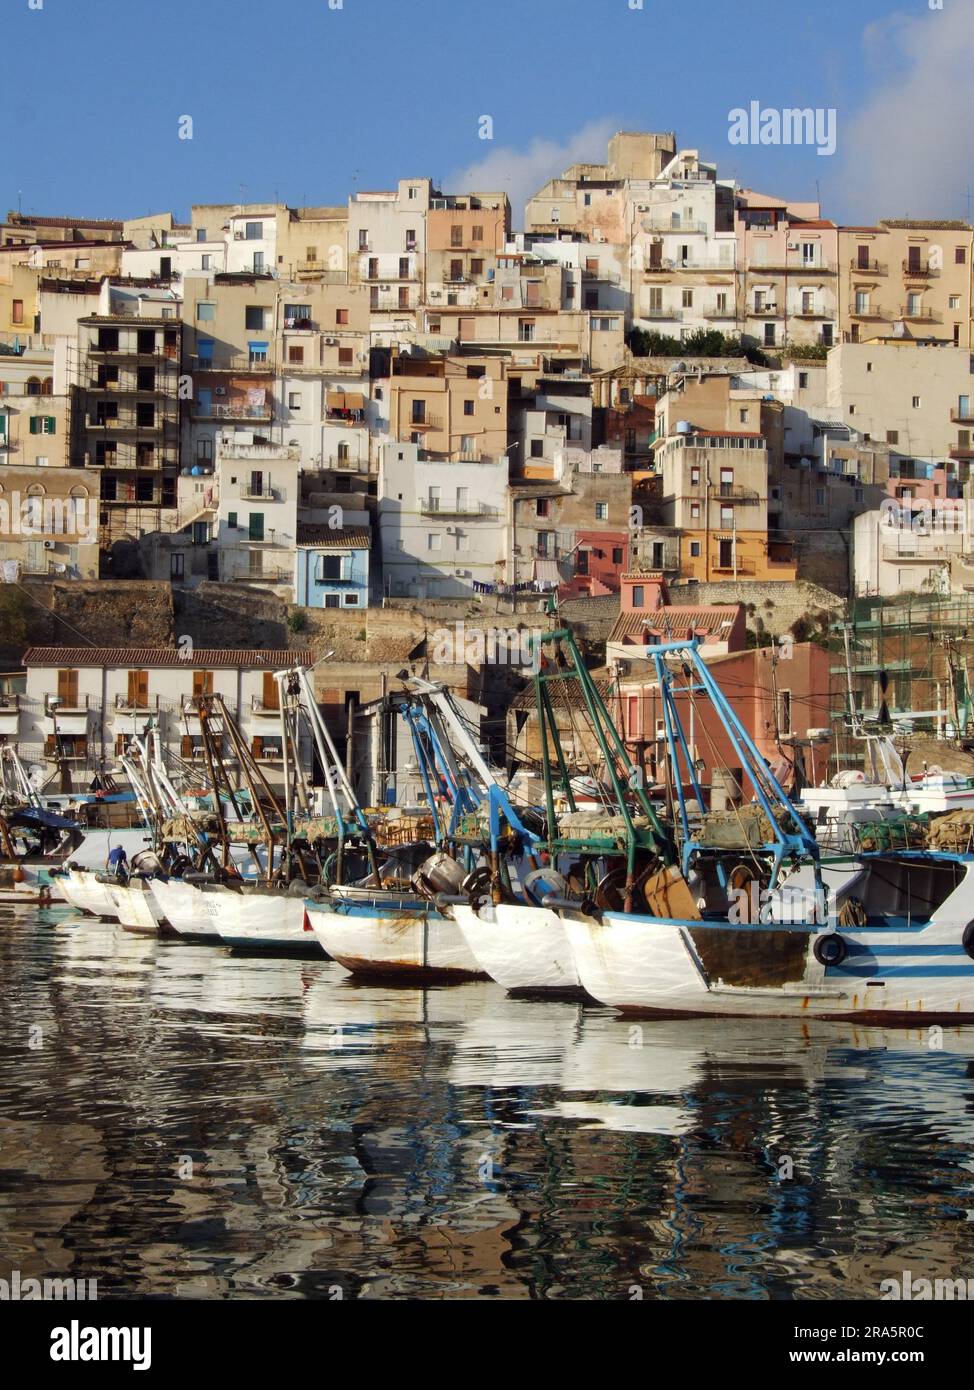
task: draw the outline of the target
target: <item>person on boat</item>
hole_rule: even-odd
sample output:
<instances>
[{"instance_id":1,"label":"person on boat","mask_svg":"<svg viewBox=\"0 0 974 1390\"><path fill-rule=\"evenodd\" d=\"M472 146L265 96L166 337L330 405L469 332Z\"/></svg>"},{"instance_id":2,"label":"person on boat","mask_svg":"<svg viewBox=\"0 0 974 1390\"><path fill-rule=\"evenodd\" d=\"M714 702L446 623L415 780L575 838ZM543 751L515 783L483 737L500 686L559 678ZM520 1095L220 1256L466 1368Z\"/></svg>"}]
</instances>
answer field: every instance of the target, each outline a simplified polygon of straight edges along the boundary
<instances>
[{"instance_id":1,"label":"person on boat","mask_svg":"<svg viewBox=\"0 0 974 1390\"><path fill-rule=\"evenodd\" d=\"M109 872L114 872L115 876L120 879L127 877L128 863L125 849L121 846L116 846L108 853L107 868Z\"/></svg>"}]
</instances>

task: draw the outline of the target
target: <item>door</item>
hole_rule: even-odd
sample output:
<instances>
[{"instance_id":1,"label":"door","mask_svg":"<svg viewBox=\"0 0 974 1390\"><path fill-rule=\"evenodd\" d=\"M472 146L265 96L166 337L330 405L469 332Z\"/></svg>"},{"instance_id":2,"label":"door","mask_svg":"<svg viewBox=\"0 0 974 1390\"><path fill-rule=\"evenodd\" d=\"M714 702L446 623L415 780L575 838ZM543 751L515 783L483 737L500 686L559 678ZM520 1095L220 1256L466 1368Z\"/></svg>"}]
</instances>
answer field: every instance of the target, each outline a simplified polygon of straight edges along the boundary
<instances>
[{"instance_id":1,"label":"door","mask_svg":"<svg viewBox=\"0 0 974 1390\"><path fill-rule=\"evenodd\" d=\"M733 541L728 539L719 540L719 557L718 568L722 570L731 570L734 566Z\"/></svg>"},{"instance_id":2,"label":"door","mask_svg":"<svg viewBox=\"0 0 974 1390\"><path fill-rule=\"evenodd\" d=\"M149 703L148 694L148 672L144 670L130 670L128 674L128 702L130 707L141 708L147 708Z\"/></svg>"},{"instance_id":3,"label":"door","mask_svg":"<svg viewBox=\"0 0 974 1390\"><path fill-rule=\"evenodd\" d=\"M280 706L279 698L280 688L272 673L264 672L263 679L262 706L266 710L278 710Z\"/></svg>"},{"instance_id":4,"label":"door","mask_svg":"<svg viewBox=\"0 0 974 1390\"><path fill-rule=\"evenodd\" d=\"M250 476L249 495L260 498L263 494L263 475L261 471L251 471Z\"/></svg>"},{"instance_id":5,"label":"door","mask_svg":"<svg viewBox=\"0 0 974 1390\"><path fill-rule=\"evenodd\" d=\"M72 708L78 708L78 678L79 674L77 670L59 670L57 692L59 704L63 707Z\"/></svg>"},{"instance_id":6,"label":"door","mask_svg":"<svg viewBox=\"0 0 974 1390\"><path fill-rule=\"evenodd\" d=\"M193 676L193 697L207 696L213 694L213 671L194 671Z\"/></svg>"}]
</instances>

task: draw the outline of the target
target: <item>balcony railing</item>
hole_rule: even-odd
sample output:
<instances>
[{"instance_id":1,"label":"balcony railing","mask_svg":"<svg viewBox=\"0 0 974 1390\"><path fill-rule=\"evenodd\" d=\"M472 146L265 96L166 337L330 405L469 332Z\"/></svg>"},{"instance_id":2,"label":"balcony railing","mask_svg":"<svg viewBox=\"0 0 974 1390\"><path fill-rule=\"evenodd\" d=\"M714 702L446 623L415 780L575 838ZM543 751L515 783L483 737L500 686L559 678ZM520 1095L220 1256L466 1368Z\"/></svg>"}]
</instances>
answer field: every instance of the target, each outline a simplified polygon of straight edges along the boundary
<instances>
[{"instance_id":1,"label":"balcony railing","mask_svg":"<svg viewBox=\"0 0 974 1390\"><path fill-rule=\"evenodd\" d=\"M238 372L243 375L259 373L263 374L275 372L275 362L271 357L263 358L255 357L247 353L225 353L212 357L191 355L189 360L195 370L202 372Z\"/></svg>"},{"instance_id":2,"label":"balcony railing","mask_svg":"<svg viewBox=\"0 0 974 1390\"><path fill-rule=\"evenodd\" d=\"M262 406L254 405L244 402L212 403L207 407L197 401L193 406L191 413L193 418L200 419L262 420L267 422L273 418L273 402L269 400Z\"/></svg>"},{"instance_id":3,"label":"balcony railing","mask_svg":"<svg viewBox=\"0 0 974 1390\"><path fill-rule=\"evenodd\" d=\"M708 223L701 221L691 221L683 220L675 224L669 221L650 218L641 218L641 226L643 231L657 234L669 234L678 235L686 233L693 233L706 234L708 230Z\"/></svg>"},{"instance_id":4,"label":"balcony railing","mask_svg":"<svg viewBox=\"0 0 974 1390\"><path fill-rule=\"evenodd\" d=\"M115 696L114 707L117 711L139 713L160 710L160 695L133 696L119 693Z\"/></svg>"},{"instance_id":5,"label":"balcony railing","mask_svg":"<svg viewBox=\"0 0 974 1390\"><path fill-rule=\"evenodd\" d=\"M675 309L660 307L651 307L641 311L639 317L649 320L660 321L682 321L683 314L681 309Z\"/></svg>"},{"instance_id":6,"label":"balcony railing","mask_svg":"<svg viewBox=\"0 0 974 1390\"><path fill-rule=\"evenodd\" d=\"M409 420L407 428L414 430L440 430L442 427L442 417L427 414L421 419L417 419L413 418Z\"/></svg>"},{"instance_id":7,"label":"balcony railing","mask_svg":"<svg viewBox=\"0 0 974 1390\"><path fill-rule=\"evenodd\" d=\"M902 261L902 268L905 275L910 276L937 277L941 274L939 268L932 266L928 261L912 262L909 260Z\"/></svg>"},{"instance_id":8,"label":"balcony railing","mask_svg":"<svg viewBox=\"0 0 974 1390\"><path fill-rule=\"evenodd\" d=\"M80 697L76 695L70 700L59 697L54 694L46 694L44 698L44 712L49 716L53 714L65 714L82 711L87 711L89 707L89 698L87 694Z\"/></svg>"},{"instance_id":9,"label":"balcony railing","mask_svg":"<svg viewBox=\"0 0 974 1390\"><path fill-rule=\"evenodd\" d=\"M253 488L249 485L245 485L240 494L243 500L259 500L281 502L286 501L287 494L286 489L273 485L265 484L258 488Z\"/></svg>"},{"instance_id":10,"label":"balcony railing","mask_svg":"<svg viewBox=\"0 0 974 1390\"><path fill-rule=\"evenodd\" d=\"M462 517L470 519L482 519L495 517L499 515L499 509L484 502L477 501L466 503L446 503L436 499L422 499L420 505L420 513L425 516Z\"/></svg>"},{"instance_id":11,"label":"balcony railing","mask_svg":"<svg viewBox=\"0 0 974 1390\"><path fill-rule=\"evenodd\" d=\"M850 262L851 271L862 273L868 273L884 275L888 273L888 268L886 264L875 260L870 259L865 262L855 259Z\"/></svg>"},{"instance_id":12,"label":"balcony railing","mask_svg":"<svg viewBox=\"0 0 974 1390\"><path fill-rule=\"evenodd\" d=\"M759 503L761 499L758 491L734 484L721 483L716 491L715 499L721 501L738 502L750 505Z\"/></svg>"},{"instance_id":13,"label":"balcony railing","mask_svg":"<svg viewBox=\"0 0 974 1390\"><path fill-rule=\"evenodd\" d=\"M969 408L962 414L958 408L952 408L950 415L951 422L961 424L970 424L974 425L974 417Z\"/></svg>"},{"instance_id":14,"label":"balcony railing","mask_svg":"<svg viewBox=\"0 0 974 1390\"><path fill-rule=\"evenodd\" d=\"M365 411L336 410L328 409L325 414L327 422L351 426L365 426L367 423Z\"/></svg>"},{"instance_id":15,"label":"balcony railing","mask_svg":"<svg viewBox=\"0 0 974 1390\"><path fill-rule=\"evenodd\" d=\"M715 573L735 575L748 575L756 573L754 562L746 559L739 559L736 563L732 562L727 564L715 563L710 567Z\"/></svg>"},{"instance_id":16,"label":"balcony railing","mask_svg":"<svg viewBox=\"0 0 974 1390\"><path fill-rule=\"evenodd\" d=\"M942 314L934 310L922 308L911 310L909 306L901 306L898 318L914 322L924 322L937 323L942 322Z\"/></svg>"}]
</instances>

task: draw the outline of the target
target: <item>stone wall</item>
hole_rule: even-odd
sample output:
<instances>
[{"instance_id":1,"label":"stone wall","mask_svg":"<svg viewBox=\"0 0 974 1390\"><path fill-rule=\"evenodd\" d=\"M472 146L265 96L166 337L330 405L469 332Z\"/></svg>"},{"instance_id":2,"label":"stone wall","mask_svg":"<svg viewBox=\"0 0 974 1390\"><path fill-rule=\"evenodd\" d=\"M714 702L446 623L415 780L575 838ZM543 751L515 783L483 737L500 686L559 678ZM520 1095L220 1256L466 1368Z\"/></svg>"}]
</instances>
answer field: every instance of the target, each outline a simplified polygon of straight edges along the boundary
<instances>
[{"instance_id":1,"label":"stone wall","mask_svg":"<svg viewBox=\"0 0 974 1390\"><path fill-rule=\"evenodd\" d=\"M833 621L839 618L844 608L844 601L829 589L804 581L728 581L708 583L673 582L669 587L671 602L675 605L712 605L739 602L745 604L747 628L760 636L766 634L777 636L788 634L796 620L805 619L814 623L818 614L827 613Z\"/></svg>"},{"instance_id":2,"label":"stone wall","mask_svg":"<svg viewBox=\"0 0 974 1390\"><path fill-rule=\"evenodd\" d=\"M25 578L18 586L10 586L10 595L20 595L16 613L6 608L0 616L0 659L7 668L18 666L27 646L169 646L174 644L172 593L169 583L146 581L86 581Z\"/></svg>"}]
</instances>

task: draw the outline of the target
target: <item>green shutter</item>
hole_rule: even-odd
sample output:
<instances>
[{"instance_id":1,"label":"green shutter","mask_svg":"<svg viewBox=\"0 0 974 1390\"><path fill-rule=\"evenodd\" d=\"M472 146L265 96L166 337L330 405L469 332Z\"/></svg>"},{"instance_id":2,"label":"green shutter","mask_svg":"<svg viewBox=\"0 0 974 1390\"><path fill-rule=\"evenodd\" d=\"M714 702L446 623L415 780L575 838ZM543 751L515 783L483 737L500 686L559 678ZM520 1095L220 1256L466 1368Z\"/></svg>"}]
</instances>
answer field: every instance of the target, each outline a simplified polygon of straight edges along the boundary
<instances>
[{"instance_id":1,"label":"green shutter","mask_svg":"<svg viewBox=\"0 0 974 1390\"><path fill-rule=\"evenodd\" d=\"M40 427L40 417L32 417L30 419L29 428L31 434L36 434L40 432L39 425Z\"/></svg>"},{"instance_id":2,"label":"green shutter","mask_svg":"<svg viewBox=\"0 0 974 1390\"><path fill-rule=\"evenodd\" d=\"M251 513L249 519L249 539L253 541L262 541L264 538L264 515L261 513Z\"/></svg>"},{"instance_id":3,"label":"green shutter","mask_svg":"<svg viewBox=\"0 0 974 1390\"><path fill-rule=\"evenodd\" d=\"M56 431L56 417L45 417L46 423L45 433L51 435L55 435Z\"/></svg>"},{"instance_id":4,"label":"green shutter","mask_svg":"<svg viewBox=\"0 0 974 1390\"><path fill-rule=\"evenodd\" d=\"M237 512L228 512L228 521L227 523L229 528L236 529L238 525Z\"/></svg>"}]
</instances>

